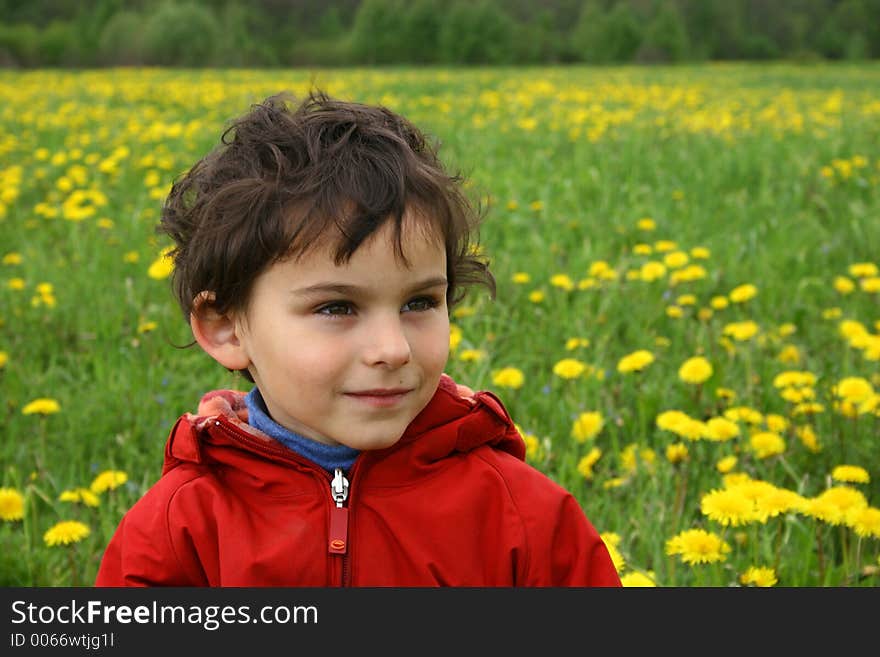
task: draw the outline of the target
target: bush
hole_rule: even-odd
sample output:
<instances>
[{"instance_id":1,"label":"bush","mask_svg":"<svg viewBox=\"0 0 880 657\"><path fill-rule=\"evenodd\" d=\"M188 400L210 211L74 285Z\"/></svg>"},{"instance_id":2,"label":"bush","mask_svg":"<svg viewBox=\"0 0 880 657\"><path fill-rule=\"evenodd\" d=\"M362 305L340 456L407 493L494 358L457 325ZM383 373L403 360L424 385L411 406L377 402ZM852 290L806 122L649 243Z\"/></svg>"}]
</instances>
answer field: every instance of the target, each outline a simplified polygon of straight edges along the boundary
<instances>
[{"instance_id":1,"label":"bush","mask_svg":"<svg viewBox=\"0 0 880 657\"><path fill-rule=\"evenodd\" d=\"M81 64L80 35L71 22L53 21L39 34L37 49L40 65L54 67L69 67Z\"/></svg>"},{"instance_id":2,"label":"bush","mask_svg":"<svg viewBox=\"0 0 880 657\"><path fill-rule=\"evenodd\" d=\"M158 7L155 13L150 16L144 25L143 50L145 63L152 65L168 65L192 67L209 66L215 63L221 32L219 22L209 10L192 2L177 3L167 2Z\"/></svg>"},{"instance_id":3,"label":"bush","mask_svg":"<svg viewBox=\"0 0 880 657\"><path fill-rule=\"evenodd\" d=\"M458 1L454 4L448 13L441 28L439 43L443 59L449 64L505 64L510 62L512 57L515 23L503 10L490 0L481 0L475 3Z\"/></svg>"},{"instance_id":4,"label":"bush","mask_svg":"<svg viewBox=\"0 0 880 657\"><path fill-rule=\"evenodd\" d=\"M0 24L0 66L7 67L25 67L37 65L37 48L38 34L36 29L31 24L16 24L6 25Z\"/></svg>"},{"instance_id":5,"label":"bush","mask_svg":"<svg viewBox=\"0 0 880 657\"><path fill-rule=\"evenodd\" d=\"M112 65L131 65L143 63L143 51L142 36L144 20L142 16L132 11L123 11L114 15L105 25L99 38L99 56L102 63Z\"/></svg>"}]
</instances>

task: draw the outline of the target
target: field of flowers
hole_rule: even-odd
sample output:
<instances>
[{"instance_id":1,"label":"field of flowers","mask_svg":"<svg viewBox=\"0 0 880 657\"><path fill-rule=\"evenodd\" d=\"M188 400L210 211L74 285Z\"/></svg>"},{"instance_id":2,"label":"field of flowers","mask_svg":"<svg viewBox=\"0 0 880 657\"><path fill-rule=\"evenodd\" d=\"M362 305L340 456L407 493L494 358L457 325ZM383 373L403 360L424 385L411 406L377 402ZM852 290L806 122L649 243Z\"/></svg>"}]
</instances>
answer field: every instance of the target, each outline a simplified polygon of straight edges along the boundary
<instances>
[{"instance_id":1,"label":"field of flowers","mask_svg":"<svg viewBox=\"0 0 880 657\"><path fill-rule=\"evenodd\" d=\"M487 210L480 241L499 283L495 301L476 289L454 312L448 372L463 384L495 390L509 408L527 442L529 461L574 493L609 546L626 586L878 586L880 577L880 66L708 65L684 68L256 71L0 71L0 411L0 586L91 585L104 547L122 514L159 476L165 439L175 419L212 387L248 388L196 348L182 349L192 338L169 292L169 266L154 227L172 180L215 144L227 120L282 88L301 94L314 85L342 98L387 105L410 118L440 141L442 159L468 177L468 190Z\"/></svg>"}]
</instances>

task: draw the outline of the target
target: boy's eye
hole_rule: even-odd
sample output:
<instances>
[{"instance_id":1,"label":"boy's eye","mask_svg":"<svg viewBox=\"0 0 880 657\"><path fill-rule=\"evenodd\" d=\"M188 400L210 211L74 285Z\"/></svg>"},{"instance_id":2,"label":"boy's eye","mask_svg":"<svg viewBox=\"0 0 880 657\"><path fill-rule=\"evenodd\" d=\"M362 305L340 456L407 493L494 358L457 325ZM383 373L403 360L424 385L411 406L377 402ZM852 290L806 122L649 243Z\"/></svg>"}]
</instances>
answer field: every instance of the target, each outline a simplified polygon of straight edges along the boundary
<instances>
[{"instance_id":1,"label":"boy's eye","mask_svg":"<svg viewBox=\"0 0 880 657\"><path fill-rule=\"evenodd\" d=\"M318 309L317 313L332 316L339 316L348 315L353 313L353 309L351 304L347 302L333 302L325 305Z\"/></svg>"},{"instance_id":2,"label":"boy's eye","mask_svg":"<svg viewBox=\"0 0 880 657\"><path fill-rule=\"evenodd\" d=\"M417 297L404 304L403 309L407 311L422 312L435 308L438 304L438 300L432 297Z\"/></svg>"}]
</instances>

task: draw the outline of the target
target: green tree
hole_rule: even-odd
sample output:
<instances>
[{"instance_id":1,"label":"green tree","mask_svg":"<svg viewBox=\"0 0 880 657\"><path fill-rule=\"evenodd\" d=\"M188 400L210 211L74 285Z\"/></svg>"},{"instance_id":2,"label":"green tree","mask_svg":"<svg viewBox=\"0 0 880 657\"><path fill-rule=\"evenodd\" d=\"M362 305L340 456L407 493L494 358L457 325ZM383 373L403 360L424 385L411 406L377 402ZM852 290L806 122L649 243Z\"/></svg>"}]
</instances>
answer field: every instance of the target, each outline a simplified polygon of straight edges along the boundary
<instances>
[{"instance_id":1,"label":"green tree","mask_svg":"<svg viewBox=\"0 0 880 657\"><path fill-rule=\"evenodd\" d=\"M352 30L352 53L363 64L388 64L401 62L403 51L400 38L404 28L404 6L399 0L365 0L358 9Z\"/></svg>"},{"instance_id":2,"label":"green tree","mask_svg":"<svg viewBox=\"0 0 880 657\"><path fill-rule=\"evenodd\" d=\"M143 63L143 54L142 35L144 20L143 16L133 11L122 11L112 16L105 25L99 37L98 55L100 63L111 65L134 65Z\"/></svg>"},{"instance_id":3,"label":"green tree","mask_svg":"<svg viewBox=\"0 0 880 657\"><path fill-rule=\"evenodd\" d=\"M643 61L669 61L676 62L684 60L689 54L689 40L683 19L676 6L667 0L660 5L654 17L646 30L644 38L638 53L638 60Z\"/></svg>"},{"instance_id":4,"label":"green tree","mask_svg":"<svg viewBox=\"0 0 880 657\"><path fill-rule=\"evenodd\" d=\"M451 7L444 20L440 34L440 49L446 62L453 64L470 64L485 65L510 63L513 50L515 24L512 18L492 0L478 0L474 2L459 0Z\"/></svg>"},{"instance_id":5,"label":"green tree","mask_svg":"<svg viewBox=\"0 0 880 657\"><path fill-rule=\"evenodd\" d=\"M436 63L441 60L440 45L440 34L443 21L444 8L438 0L414 0L405 11L401 38L404 55L407 61L421 64Z\"/></svg>"},{"instance_id":6,"label":"green tree","mask_svg":"<svg viewBox=\"0 0 880 657\"><path fill-rule=\"evenodd\" d=\"M143 37L145 63L153 65L169 65L193 67L211 66L215 63L221 32L220 24L212 12L203 6L191 1L179 3L169 1L161 4L145 23Z\"/></svg>"},{"instance_id":7,"label":"green tree","mask_svg":"<svg viewBox=\"0 0 880 657\"><path fill-rule=\"evenodd\" d=\"M609 54L602 49L603 32L606 14L596 0L589 0L583 3L580 15L569 39L570 49L576 59L590 63L604 63L610 61Z\"/></svg>"}]
</instances>

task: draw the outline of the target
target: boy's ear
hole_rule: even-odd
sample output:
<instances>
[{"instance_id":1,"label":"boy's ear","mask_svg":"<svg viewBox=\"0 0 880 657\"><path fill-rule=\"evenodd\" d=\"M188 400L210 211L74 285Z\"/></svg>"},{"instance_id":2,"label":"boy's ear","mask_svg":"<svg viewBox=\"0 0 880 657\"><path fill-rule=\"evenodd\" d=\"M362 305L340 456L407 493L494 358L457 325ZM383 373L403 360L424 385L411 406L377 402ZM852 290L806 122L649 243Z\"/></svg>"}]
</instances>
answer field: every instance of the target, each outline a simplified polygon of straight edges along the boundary
<instances>
[{"instance_id":1,"label":"boy's ear","mask_svg":"<svg viewBox=\"0 0 880 657\"><path fill-rule=\"evenodd\" d=\"M250 364L250 360L244 347L239 338L239 327L235 317L232 313L222 314L217 313L213 304L215 298L213 293L205 291L200 293L194 301L190 321L193 336L202 349L223 366L230 370L245 370Z\"/></svg>"}]
</instances>

